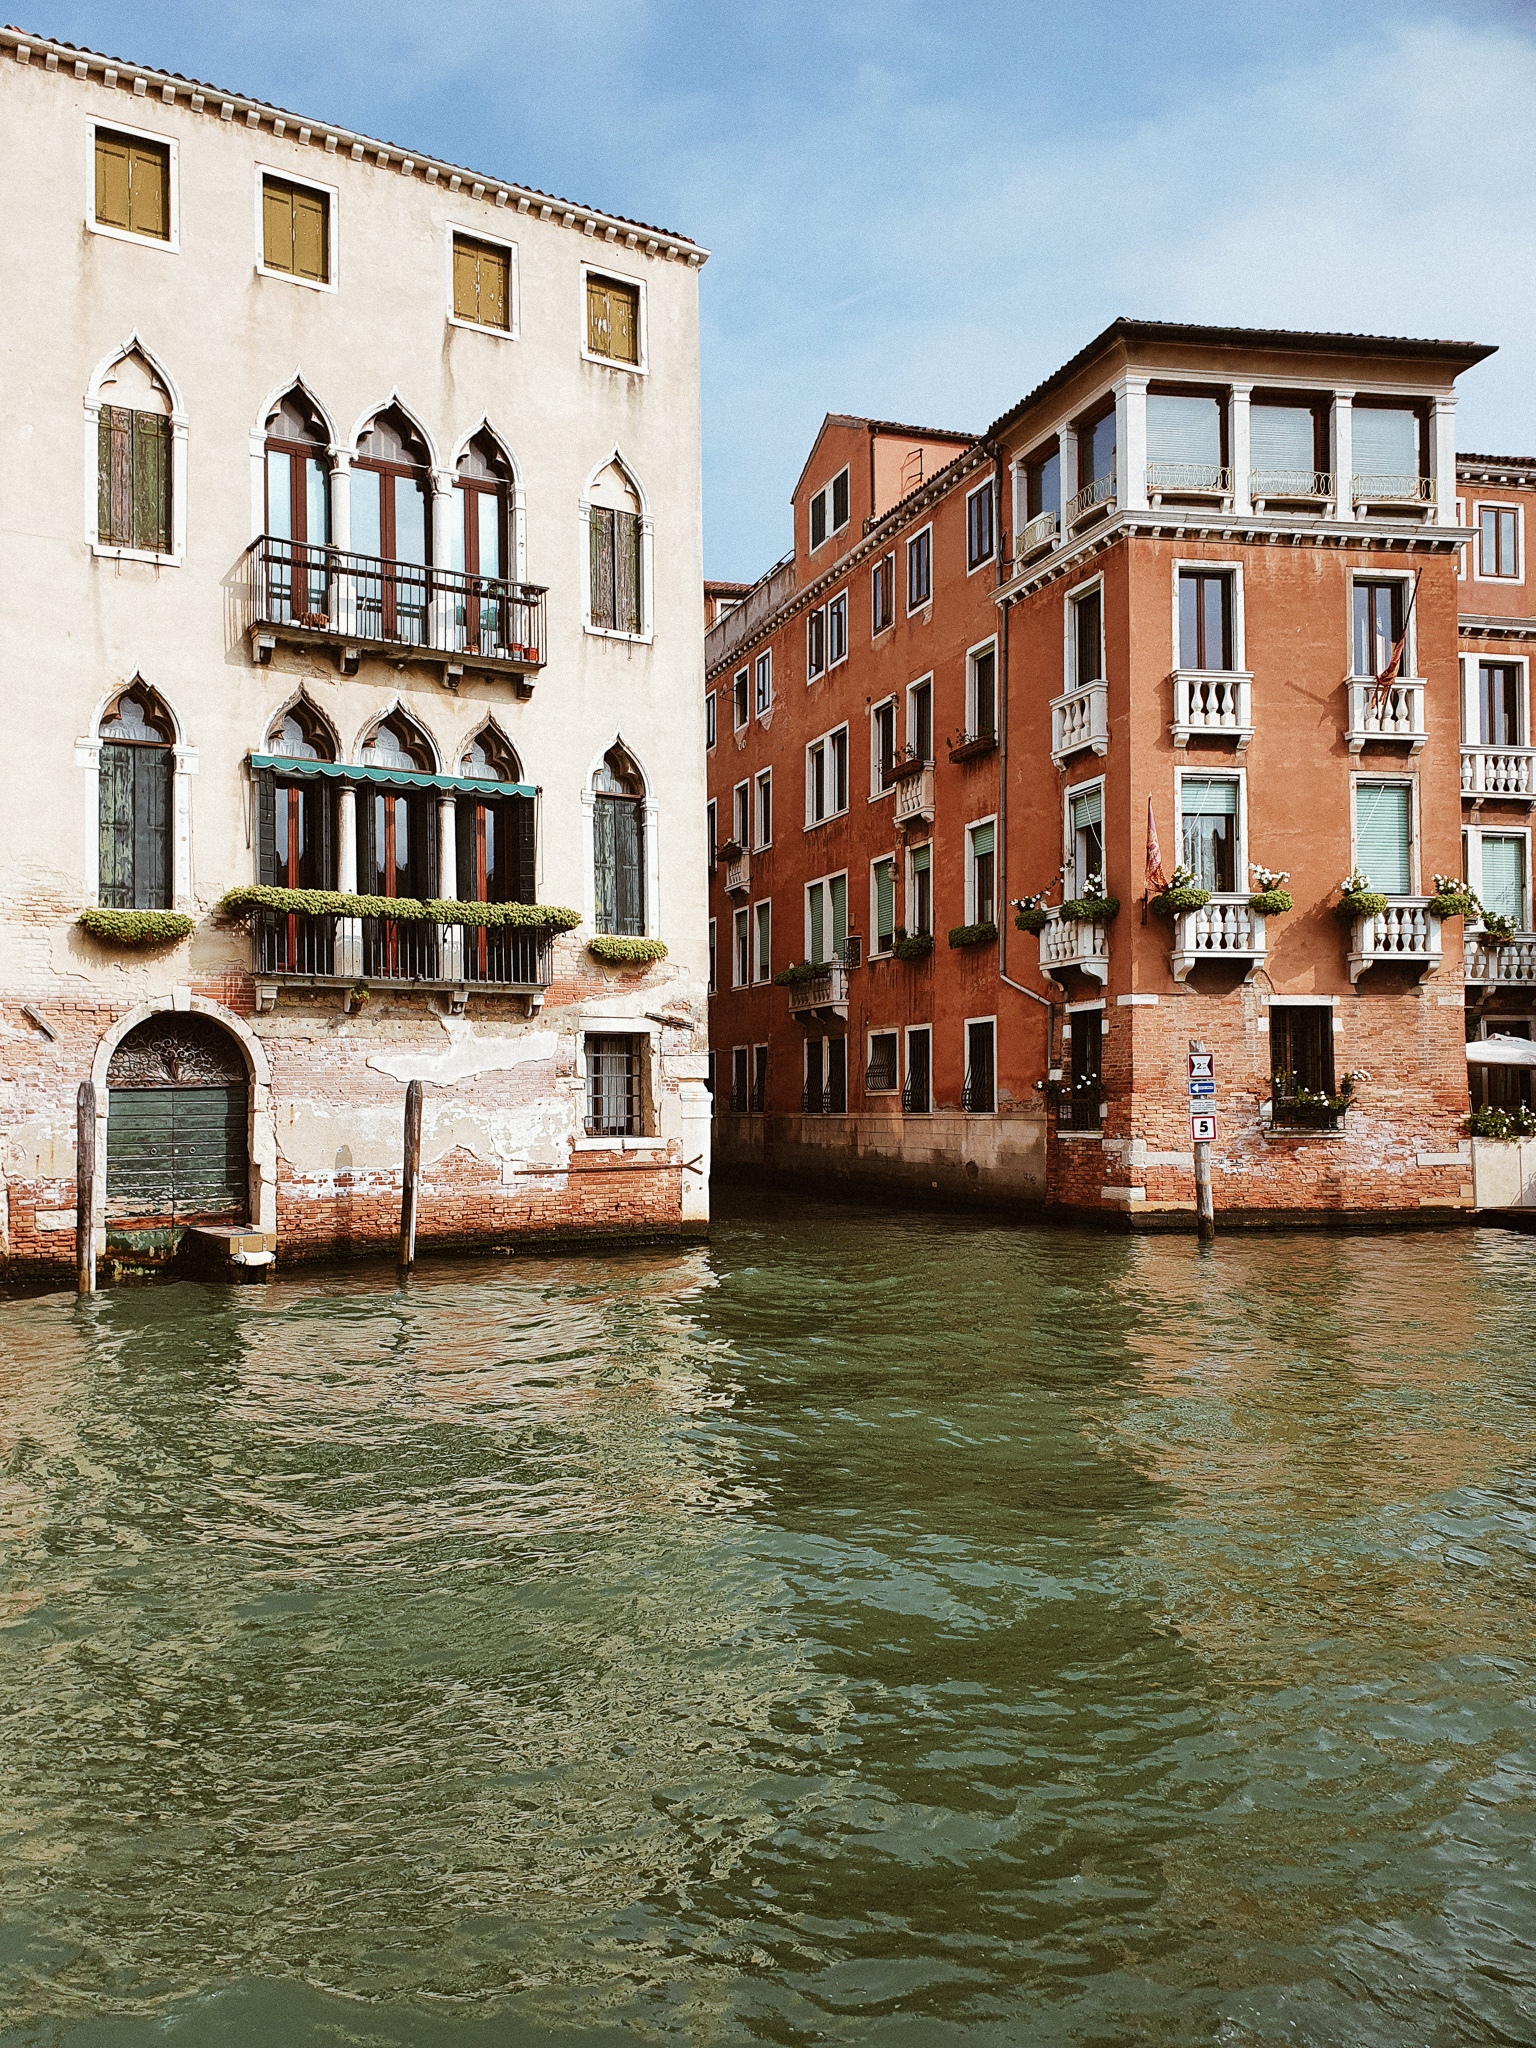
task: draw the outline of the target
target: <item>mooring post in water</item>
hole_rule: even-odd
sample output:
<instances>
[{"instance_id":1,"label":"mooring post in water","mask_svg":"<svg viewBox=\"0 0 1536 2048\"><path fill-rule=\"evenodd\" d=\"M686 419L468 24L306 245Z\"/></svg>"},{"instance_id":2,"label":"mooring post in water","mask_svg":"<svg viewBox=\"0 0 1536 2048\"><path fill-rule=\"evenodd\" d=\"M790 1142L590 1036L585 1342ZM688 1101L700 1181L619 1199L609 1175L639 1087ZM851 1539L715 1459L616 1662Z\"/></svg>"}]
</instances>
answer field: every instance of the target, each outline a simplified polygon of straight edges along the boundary
<instances>
[{"instance_id":1,"label":"mooring post in water","mask_svg":"<svg viewBox=\"0 0 1536 2048\"><path fill-rule=\"evenodd\" d=\"M88 1079L79 1084L77 1099L76 1248L77 1293L88 1294L95 1292L95 1263L94 1220L96 1177L96 1102L94 1084Z\"/></svg>"},{"instance_id":2,"label":"mooring post in water","mask_svg":"<svg viewBox=\"0 0 1536 2048\"><path fill-rule=\"evenodd\" d=\"M1215 1235L1214 1212L1210 1162L1211 1139L1215 1136L1216 1121L1214 1109L1196 1106L1214 1096L1214 1056L1210 1054L1203 1040L1189 1040L1189 1083L1198 1241L1213 1242Z\"/></svg>"},{"instance_id":3,"label":"mooring post in water","mask_svg":"<svg viewBox=\"0 0 1536 2048\"><path fill-rule=\"evenodd\" d=\"M414 1263L415 1249L417 1197L420 1169L422 1083L418 1078L408 1082L405 1109L401 1220L398 1270L404 1275Z\"/></svg>"}]
</instances>

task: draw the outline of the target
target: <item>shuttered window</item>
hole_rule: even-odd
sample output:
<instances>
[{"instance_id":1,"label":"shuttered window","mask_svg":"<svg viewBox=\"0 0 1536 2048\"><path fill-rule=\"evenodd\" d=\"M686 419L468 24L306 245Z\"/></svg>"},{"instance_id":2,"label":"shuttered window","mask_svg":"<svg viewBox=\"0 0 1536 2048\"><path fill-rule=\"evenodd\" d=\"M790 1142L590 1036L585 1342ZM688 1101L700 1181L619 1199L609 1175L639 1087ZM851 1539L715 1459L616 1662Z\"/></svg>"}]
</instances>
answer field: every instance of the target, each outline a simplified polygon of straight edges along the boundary
<instances>
[{"instance_id":1,"label":"shuttered window","mask_svg":"<svg viewBox=\"0 0 1536 2048\"><path fill-rule=\"evenodd\" d=\"M1482 835L1482 882L1480 897L1485 910L1511 918L1518 929L1524 929L1526 922L1525 895L1525 842L1522 836L1493 834Z\"/></svg>"},{"instance_id":2,"label":"shuttered window","mask_svg":"<svg viewBox=\"0 0 1536 2048\"><path fill-rule=\"evenodd\" d=\"M972 889L971 922L981 924L994 922L995 831L992 822L971 829Z\"/></svg>"},{"instance_id":3,"label":"shuttered window","mask_svg":"<svg viewBox=\"0 0 1536 2048\"><path fill-rule=\"evenodd\" d=\"M535 806L533 797L492 798L488 792L487 798L460 796L455 803L456 899L471 902L535 902Z\"/></svg>"},{"instance_id":4,"label":"shuttered window","mask_svg":"<svg viewBox=\"0 0 1536 2048\"><path fill-rule=\"evenodd\" d=\"M1407 410L1355 406L1352 417L1352 466L1355 476L1415 478L1420 474L1420 423L1416 413Z\"/></svg>"},{"instance_id":5,"label":"shuttered window","mask_svg":"<svg viewBox=\"0 0 1536 2048\"><path fill-rule=\"evenodd\" d=\"M631 633L641 632L641 523L639 515L594 505L588 512L590 557L591 623L596 627Z\"/></svg>"},{"instance_id":6,"label":"shuttered window","mask_svg":"<svg viewBox=\"0 0 1536 2048\"><path fill-rule=\"evenodd\" d=\"M916 848L911 855L911 893L908 905L908 929L915 934L926 934L932 930L932 899L931 846L926 844Z\"/></svg>"},{"instance_id":7,"label":"shuttered window","mask_svg":"<svg viewBox=\"0 0 1536 2048\"><path fill-rule=\"evenodd\" d=\"M170 823L172 770L171 748L144 744L108 742L102 746L99 770L99 897L103 907L126 909L166 909L171 903Z\"/></svg>"},{"instance_id":8,"label":"shuttered window","mask_svg":"<svg viewBox=\"0 0 1536 2048\"><path fill-rule=\"evenodd\" d=\"M889 952L894 933L895 913L894 862L890 859L882 859L874 864L875 902L875 951Z\"/></svg>"},{"instance_id":9,"label":"shuttered window","mask_svg":"<svg viewBox=\"0 0 1536 2048\"><path fill-rule=\"evenodd\" d=\"M100 543L158 553L171 552L171 422L164 416L104 405L100 410L98 433L98 532Z\"/></svg>"},{"instance_id":10,"label":"shuttered window","mask_svg":"<svg viewBox=\"0 0 1536 2048\"><path fill-rule=\"evenodd\" d=\"M1086 893L1090 878L1103 875L1103 799L1102 784L1093 788L1071 797L1069 807L1072 882L1078 896Z\"/></svg>"},{"instance_id":11,"label":"shuttered window","mask_svg":"<svg viewBox=\"0 0 1536 2048\"><path fill-rule=\"evenodd\" d=\"M1316 417L1309 406L1254 403L1250 408L1250 466L1260 477L1275 477L1299 487L1299 477L1314 471L1317 450Z\"/></svg>"},{"instance_id":12,"label":"shuttered window","mask_svg":"<svg viewBox=\"0 0 1536 2048\"><path fill-rule=\"evenodd\" d=\"M1232 893L1236 886L1237 782L1230 778L1184 778L1180 790L1183 863L1193 871L1197 887L1216 893Z\"/></svg>"},{"instance_id":13,"label":"shuttered window","mask_svg":"<svg viewBox=\"0 0 1536 2048\"><path fill-rule=\"evenodd\" d=\"M587 346L591 354L630 364L639 363L639 287L589 275L587 282Z\"/></svg>"},{"instance_id":14,"label":"shuttered window","mask_svg":"<svg viewBox=\"0 0 1536 2048\"><path fill-rule=\"evenodd\" d=\"M168 146L98 129L95 142L95 217L98 224L161 240L170 240L170 179Z\"/></svg>"},{"instance_id":15,"label":"shuttered window","mask_svg":"<svg viewBox=\"0 0 1536 2048\"><path fill-rule=\"evenodd\" d=\"M636 936L645 935L644 868L644 826L642 805L634 799L601 795L594 798L594 833L597 929L603 933Z\"/></svg>"},{"instance_id":16,"label":"shuttered window","mask_svg":"<svg viewBox=\"0 0 1536 2048\"><path fill-rule=\"evenodd\" d=\"M1389 895L1408 895L1411 891L1411 791L1407 785L1359 783L1356 788L1356 869L1368 877L1373 890Z\"/></svg>"},{"instance_id":17,"label":"shuttered window","mask_svg":"<svg viewBox=\"0 0 1536 2048\"><path fill-rule=\"evenodd\" d=\"M1146 400L1147 455L1149 463L1165 463L1206 468L1222 464L1221 404L1217 398L1153 393Z\"/></svg>"},{"instance_id":18,"label":"shuttered window","mask_svg":"<svg viewBox=\"0 0 1536 2048\"><path fill-rule=\"evenodd\" d=\"M264 264L270 269L315 282L330 282L328 195L274 178L263 179L263 218Z\"/></svg>"},{"instance_id":19,"label":"shuttered window","mask_svg":"<svg viewBox=\"0 0 1536 2048\"><path fill-rule=\"evenodd\" d=\"M453 306L455 318L504 331L510 331L510 251L455 235L453 239Z\"/></svg>"}]
</instances>

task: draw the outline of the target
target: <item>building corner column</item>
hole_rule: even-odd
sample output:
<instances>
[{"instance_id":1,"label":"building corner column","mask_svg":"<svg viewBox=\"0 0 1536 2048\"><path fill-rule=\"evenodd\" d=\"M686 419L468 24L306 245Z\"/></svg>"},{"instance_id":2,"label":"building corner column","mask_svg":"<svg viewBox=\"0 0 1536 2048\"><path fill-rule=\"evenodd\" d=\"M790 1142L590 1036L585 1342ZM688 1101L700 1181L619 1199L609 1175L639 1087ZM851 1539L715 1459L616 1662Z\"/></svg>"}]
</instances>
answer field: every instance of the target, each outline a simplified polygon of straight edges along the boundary
<instances>
[{"instance_id":1,"label":"building corner column","mask_svg":"<svg viewBox=\"0 0 1536 2048\"><path fill-rule=\"evenodd\" d=\"M1115 384L1117 463L1116 500L1119 510L1143 510L1147 508L1147 436L1146 407L1148 380L1144 375L1126 375Z\"/></svg>"},{"instance_id":2,"label":"building corner column","mask_svg":"<svg viewBox=\"0 0 1536 2048\"><path fill-rule=\"evenodd\" d=\"M1353 503L1352 401L1354 394L1350 389L1333 393L1330 422L1330 449L1334 486L1334 512L1336 520L1350 522L1354 519Z\"/></svg>"},{"instance_id":3,"label":"building corner column","mask_svg":"<svg viewBox=\"0 0 1536 2048\"><path fill-rule=\"evenodd\" d=\"M1240 515L1249 515L1252 510L1250 487L1251 466L1250 432L1251 416L1250 411L1251 385L1235 383L1230 389L1229 405L1228 454L1231 473L1233 510Z\"/></svg>"}]
</instances>

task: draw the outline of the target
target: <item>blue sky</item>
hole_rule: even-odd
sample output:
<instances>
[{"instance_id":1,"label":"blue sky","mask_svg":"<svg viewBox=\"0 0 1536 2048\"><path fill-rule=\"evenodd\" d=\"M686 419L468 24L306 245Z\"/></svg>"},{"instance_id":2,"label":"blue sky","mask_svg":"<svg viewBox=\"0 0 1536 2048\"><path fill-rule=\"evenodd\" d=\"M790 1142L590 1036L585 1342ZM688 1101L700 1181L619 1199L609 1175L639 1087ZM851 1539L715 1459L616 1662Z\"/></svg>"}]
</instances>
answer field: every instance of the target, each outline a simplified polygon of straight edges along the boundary
<instances>
[{"instance_id":1,"label":"blue sky","mask_svg":"<svg viewBox=\"0 0 1536 2048\"><path fill-rule=\"evenodd\" d=\"M788 495L824 411L843 411L980 428L1117 315L1474 338L1501 346L1462 386L1460 445L1497 453L1536 453L1536 162L1527 125L1536 102L1536 4L1531 0L1270 0L969 4L548 0L536 8L474 0L230 0L220 9L123 0L17 0L22 26L200 77L692 236L713 251L701 278L707 574L755 577L789 545Z\"/></svg>"}]
</instances>

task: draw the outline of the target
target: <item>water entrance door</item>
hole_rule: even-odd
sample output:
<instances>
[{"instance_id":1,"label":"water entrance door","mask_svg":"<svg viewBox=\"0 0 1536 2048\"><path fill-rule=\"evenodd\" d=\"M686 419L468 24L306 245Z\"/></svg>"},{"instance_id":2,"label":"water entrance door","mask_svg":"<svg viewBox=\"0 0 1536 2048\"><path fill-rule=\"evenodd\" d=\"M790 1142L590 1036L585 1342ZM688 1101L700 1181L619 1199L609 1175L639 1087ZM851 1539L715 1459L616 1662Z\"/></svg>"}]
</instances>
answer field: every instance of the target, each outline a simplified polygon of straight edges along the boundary
<instances>
[{"instance_id":1,"label":"water entrance door","mask_svg":"<svg viewBox=\"0 0 1536 2048\"><path fill-rule=\"evenodd\" d=\"M109 1068L106 1198L109 1245L168 1255L191 1223L246 1221L248 1193L248 1085L242 1057L230 1036L208 1018L180 1013L151 1019L129 1033L115 1051Z\"/></svg>"}]
</instances>

